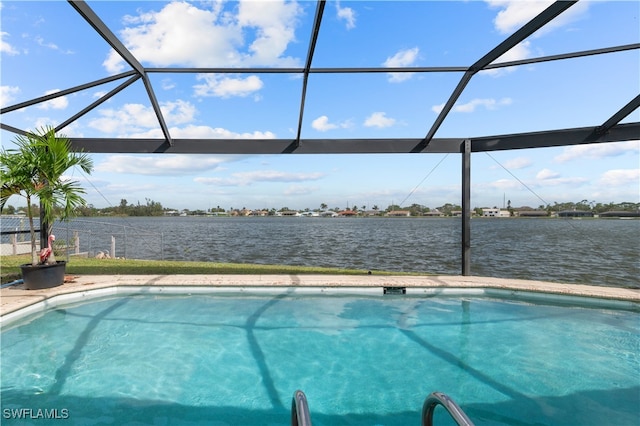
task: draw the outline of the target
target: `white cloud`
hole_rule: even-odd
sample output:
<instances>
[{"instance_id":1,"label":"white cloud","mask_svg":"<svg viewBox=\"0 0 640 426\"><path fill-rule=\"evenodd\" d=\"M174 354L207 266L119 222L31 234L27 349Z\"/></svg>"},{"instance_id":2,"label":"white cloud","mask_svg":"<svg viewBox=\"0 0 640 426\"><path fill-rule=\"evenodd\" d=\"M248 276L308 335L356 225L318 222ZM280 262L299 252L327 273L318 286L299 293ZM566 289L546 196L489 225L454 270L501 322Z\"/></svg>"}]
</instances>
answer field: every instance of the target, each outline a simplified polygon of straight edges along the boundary
<instances>
[{"instance_id":1,"label":"white cloud","mask_svg":"<svg viewBox=\"0 0 640 426\"><path fill-rule=\"evenodd\" d=\"M523 182L525 185L516 179L500 179L489 182L482 182L472 183L472 198L491 199L498 193L501 195L505 194L512 200L522 197L517 194L527 194L526 197L538 199L535 193L530 192L531 189L539 190L547 199L550 194L561 190L560 187L568 187L572 190L589 182L588 179L580 177L571 177L567 178L557 177L556 178L540 179ZM485 201L480 203L488 205L489 203ZM489 202L494 206L496 201ZM500 203L502 203L502 196L500 196ZM456 192L452 190L452 195Z\"/></svg>"},{"instance_id":2,"label":"white cloud","mask_svg":"<svg viewBox=\"0 0 640 426\"><path fill-rule=\"evenodd\" d=\"M233 173L230 178L207 177L199 177L194 179L195 182L207 185L226 186L245 186L250 185L256 182L297 182L318 180L324 177L325 173L291 173L273 170L243 172Z\"/></svg>"},{"instance_id":3,"label":"white cloud","mask_svg":"<svg viewBox=\"0 0 640 426\"><path fill-rule=\"evenodd\" d=\"M494 20L494 26L500 33L505 34L513 32L521 27L540 13L554 2L550 0L544 1L540 0L536 1L508 0L485 0L492 7L501 9Z\"/></svg>"},{"instance_id":4,"label":"white cloud","mask_svg":"<svg viewBox=\"0 0 640 426\"><path fill-rule=\"evenodd\" d=\"M314 129L322 132L334 129L338 127L336 124L333 124L329 123L329 119L328 117L323 115L319 117L312 121L312 128Z\"/></svg>"},{"instance_id":5,"label":"white cloud","mask_svg":"<svg viewBox=\"0 0 640 426\"><path fill-rule=\"evenodd\" d=\"M252 0L242 0L239 7L238 22L244 30L247 26L256 32L256 38L249 47L252 56L245 58L245 62L255 65L273 65L278 64L291 66L297 63L296 59L282 57L289 43L296 41L295 36L295 27L298 23L298 18L303 12L296 2L286 2L282 0L277 0L257 2Z\"/></svg>"},{"instance_id":6,"label":"white cloud","mask_svg":"<svg viewBox=\"0 0 640 426\"><path fill-rule=\"evenodd\" d=\"M80 128L80 126L77 122L73 122L66 126L62 129L60 134L70 138L75 137L82 138L80 137L85 137L85 136Z\"/></svg>"},{"instance_id":7,"label":"white cloud","mask_svg":"<svg viewBox=\"0 0 640 426\"><path fill-rule=\"evenodd\" d=\"M509 170L515 170L522 169L528 167L532 164L532 162L529 158L525 157L518 157L505 161L503 166Z\"/></svg>"},{"instance_id":8,"label":"white cloud","mask_svg":"<svg viewBox=\"0 0 640 426\"><path fill-rule=\"evenodd\" d=\"M182 124L192 122L197 111L194 105L189 102L181 100L178 100L173 102L168 102L162 103L160 107L164 117L168 124Z\"/></svg>"},{"instance_id":9,"label":"white cloud","mask_svg":"<svg viewBox=\"0 0 640 426\"><path fill-rule=\"evenodd\" d=\"M35 36L34 40L39 46L63 53L64 54L73 54L74 52L70 50L65 50L61 49L58 45L52 42L45 41L45 39L40 36Z\"/></svg>"},{"instance_id":10,"label":"white cloud","mask_svg":"<svg viewBox=\"0 0 640 426\"><path fill-rule=\"evenodd\" d=\"M121 109L102 109L98 111L100 118L94 119L89 122L87 126L108 134L131 135L146 129L159 128L159 123L152 107L139 104L125 104ZM197 109L190 103L186 101L178 100L177 101L161 103L160 107L168 125L183 124L193 121Z\"/></svg>"},{"instance_id":11,"label":"white cloud","mask_svg":"<svg viewBox=\"0 0 640 426\"><path fill-rule=\"evenodd\" d=\"M533 1L511 0L485 0L490 7L500 9L494 20L494 27L500 34L509 34L514 32L523 26L553 3L553 0L539 0ZM586 12L589 6L588 2L578 2L559 15L541 29L535 32L532 38L539 37L559 27L564 26L577 19ZM517 45L495 60L494 63L515 61L530 58L533 51L530 40L525 40ZM498 69L482 71L483 74L498 76L514 70L514 68L504 68Z\"/></svg>"},{"instance_id":12,"label":"white cloud","mask_svg":"<svg viewBox=\"0 0 640 426\"><path fill-rule=\"evenodd\" d=\"M560 173L546 168L539 171L532 182L526 183L530 187L552 187L564 185L572 185L579 186L589 181L589 179L581 177L562 177Z\"/></svg>"},{"instance_id":13,"label":"white cloud","mask_svg":"<svg viewBox=\"0 0 640 426\"><path fill-rule=\"evenodd\" d=\"M239 180L230 178L210 177L198 177L193 179L194 182L212 186L242 186Z\"/></svg>"},{"instance_id":14,"label":"white cloud","mask_svg":"<svg viewBox=\"0 0 640 426\"><path fill-rule=\"evenodd\" d=\"M243 78L236 78L213 74L201 74L197 76L197 80L205 80L204 84L197 85L193 86L195 91L195 96L211 96L223 98L227 98L235 96L245 97L260 90L263 86L262 80L258 77L254 75Z\"/></svg>"},{"instance_id":15,"label":"white cloud","mask_svg":"<svg viewBox=\"0 0 640 426\"><path fill-rule=\"evenodd\" d=\"M59 48L55 43L49 42L45 42L45 41L42 37L38 36L34 39L38 45L54 50L59 50Z\"/></svg>"},{"instance_id":16,"label":"white cloud","mask_svg":"<svg viewBox=\"0 0 640 426\"><path fill-rule=\"evenodd\" d=\"M265 171L239 172L234 174L234 176L242 178L244 180L254 182L262 182L266 181L273 182L288 182L311 181L319 180L326 175L320 172L308 173L295 173L272 170L267 170Z\"/></svg>"},{"instance_id":17,"label":"white cloud","mask_svg":"<svg viewBox=\"0 0 640 426\"><path fill-rule=\"evenodd\" d=\"M530 41L523 41L512 48L506 52L493 62L496 63L516 61L524 59L531 57L531 45ZM489 70L486 72L496 71L498 70Z\"/></svg>"},{"instance_id":18,"label":"white cloud","mask_svg":"<svg viewBox=\"0 0 640 426\"><path fill-rule=\"evenodd\" d=\"M299 195L305 195L310 194L316 191L318 187L312 187L300 185L291 185L284 191L284 195L288 196Z\"/></svg>"},{"instance_id":19,"label":"white cloud","mask_svg":"<svg viewBox=\"0 0 640 426\"><path fill-rule=\"evenodd\" d=\"M140 104L126 104L119 109L102 109L97 112L102 117L89 121L88 126L104 133L111 134L127 135L144 128L148 128L159 125L153 109Z\"/></svg>"},{"instance_id":20,"label":"white cloud","mask_svg":"<svg viewBox=\"0 0 640 426\"><path fill-rule=\"evenodd\" d=\"M10 55L18 55L19 51L13 47L13 46L4 40L5 36L9 36L9 33L5 32L0 32L0 52Z\"/></svg>"},{"instance_id":21,"label":"white cloud","mask_svg":"<svg viewBox=\"0 0 640 426\"><path fill-rule=\"evenodd\" d=\"M176 85L170 78L166 78L161 81L161 86L163 90L170 90L176 87Z\"/></svg>"},{"instance_id":22,"label":"white cloud","mask_svg":"<svg viewBox=\"0 0 640 426\"><path fill-rule=\"evenodd\" d=\"M509 98L503 98L499 100L494 99L490 98L480 99L476 98L464 104L455 104L453 108L452 107L452 112L458 112L467 113L474 112L477 108L481 106L489 110L494 110L498 108L498 107L510 105L513 101ZM444 107L445 104L439 104L441 105L436 105L431 108L435 113L440 113Z\"/></svg>"},{"instance_id":23,"label":"white cloud","mask_svg":"<svg viewBox=\"0 0 640 426\"><path fill-rule=\"evenodd\" d=\"M213 2L208 10L186 2L171 2L158 11L141 12L136 16L125 16L126 28L119 33L124 44L141 62L161 67L178 65L195 67L228 66L299 66L300 60L285 56L285 52L289 44L295 41L295 29L298 23L298 18L303 12L297 2L273 1L258 2L250 1L230 2L232 9L222 12L223 2ZM123 60L112 50L103 64L111 73L120 72L124 67Z\"/></svg>"},{"instance_id":24,"label":"white cloud","mask_svg":"<svg viewBox=\"0 0 640 426\"><path fill-rule=\"evenodd\" d=\"M599 183L608 187L620 186L634 184L639 192L635 194L637 197L640 193L640 169L617 169L615 170L610 170L602 174L600 178Z\"/></svg>"},{"instance_id":25,"label":"white cloud","mask_svg":"<svg viewBox=\"0 0 640 426\"><path fill-rule=\"evenodd\" d=\"M20 91L19 87L13 86L6 86L2 85L4 86L0 86L0 106L4 107L11 104L15 99L15 94L16 96Z\"/></svg>"},{"instance_id":26,"label":"white cloud","mask_svg":"<svg viewBox=\"0 0 640 426\"><path fill-rule=\"evenodd\" d=\"M401 50L394 55L387 58L383 64L383 66L392 68L399 67L408 67L414 65L419 53L419 49L415 46L414 48ZM410 79L414 73L389 73L389 82L401 82Z\"/></svg>"},{"instance_id":27,"label":"white cloud","mask_svg":"<svg viewBox=\"0 0 640 426\"><path fill-rule=\"evenodd\" d=\"M386 112L373 112L365 121L363 126L370 127L375 127L382 128L389 127L393 126L396 122L396 120L392 118L386 117Z\"/></svg>"},{"instance_id":28,"label":"white cloud","mask_svg":"<svg viewBox=\"0 0 640 426\"><path fill-rule=\"evenodd\" d=\"M55 127L58 123L58 121L54 120L49 117L38 117L34 120L34 124L32 128L33 130L38 129L42 129L42 128L50 126Z\"/></svg>"},{"instance_id":29,"label":"white cloud","mask_svg":"<svg viewBox=\"0 0 640 426\"><path fill-rule=\"evenodd\" d=\"M106 158L106 160L96 165L95 170L101 172L134 174L137 175L155 175L159 176L178 175L187 175L209 170L213 170L226 161L226 160L219 157L211 156L196 156L188 155L166 154L167 155L155 156L113 155Z\"/></svg>"},{"instance_id":30,"label":"white cloud","mask_svg":"<svg viewBox=\"0 0 640 426\"><path fill-rule=\"evenodd\" d=\"M590 181L588 178L580 177L558 177L556 178L551 178L543 179L539 181L533 183L529 183L529 187L537 187L535 186L544 187L548 187L553 188L557 186L566 185L578 187Z\"/></svg>"},{"instance_id":31,"label":"white cloud","mask_svg":"<svg viewBox=\"0 0 640 426\"><path fill-rule=\"evenodd\" d=\"M53 109L65 109L68 105L68 98L65 96L62 96L55 98L37 105L37 108L46 110ZM56 89L45 92L45 95L56 93L60 91L59 89Z\"/></svg>"},{"instance_id":32,"label":"white cloud","mask_svg":"<svg viewBox=\"0 0 640 426\"><path fill-rule=\"evenodd\" d=\"M500 179L495 181L488 184L487 186L490 188L498 189L502 191L507 190L517 190L522 189L522 184L516 180L512 179ZM481 188L485 185L478 184L474 184L475 189Z\"/></svg>"},{"instance_id":33,"label":"white cloud","mask_svg":"<svg viewBox=\"0 0 640 426\"><path fill-rule=\"evenodd\" d=\"M351 29L355 28L355 20L356 16L355 12L352 8L348 7L341 7L340 3L338 0L336 3L337 18L345 21L347 29Z\"/></svg>"},{"instance_id":34,"label":"white cloud","mask_svg":"<svg viewBox=\"0 0 640 426\"><path fill-rule=\"evenodd\" d=\"M159 191L159 185L151 183L145 182L131 182L129 183L111 183L103 186L105 190L109 192L122 199L124 194L127 194L125 199L129 198L129 203L131 203L134 196L133 194L145 194L145 198L151 191Z\"/></svg>"},{"instance_id":35,"label":"white cloud","mask_svg":"<svg viewBox=\"0 0 640 426\"><path fill-rule=\"evenodd\" d=\"M559 177L561 175L557 172L555 172L549 169L543 169L537 173L536 178L536 179L540 180L555 179Z\"/></svg>"},{"instance_id":36,"label":"white cloud","mask_svg":"<svg viewBox=\"0 0 640 426\"><path fill-rule=\"evenodd\" d=\"M563 163L577 159L599 159L624 155L629 154L636 154L640 153L640 141L634 141L588 144L565 147L562 153L554 158L554 162Z\"/></svg>"},{"instance_id":37,"label":"white cloud","mask_svg":"<svg viewBox=\"0 0 640 426\"><path fill-rule=\"evenodd\" d=\"M533 56L530 41L526 40L518 44L506 52L494 61L492 63L496 64L499 63L515 61L526 59ZM501 76L507 73L515 71L518 67L516 65L511 67L506 67L481 71L481 74L496 77Z\"/></svg>"},{"instance_id":38,"label":"white cloud","mask_svg":"<svg viewBox=\"0 0 640 426\"><path fill-rule=\"evenodd\" d=\"M313 120L311 124L312 128L318 131L323 132L334 129L339 128L348 128L352 126L352 122L350 120L346 120L342 122L336 123L330 123L328 118L325 114Z\"/></svg>"},{"instance_id":39,"label":"white cloud","mask_svg":"<svg viewBox=\"0 0 640 426\"><path fill-rule=\"evenodd\" d=\"M216 128L205 126L188 125L184 127L173 127L168 130L173 138L194 139L275 139L276 135L269 131L259 131L239 133L222 128ZM136 133L132 133L127 137L136 138L163 138L164 136L160 128L142 131Z\"/></svg>"}]
</instances>

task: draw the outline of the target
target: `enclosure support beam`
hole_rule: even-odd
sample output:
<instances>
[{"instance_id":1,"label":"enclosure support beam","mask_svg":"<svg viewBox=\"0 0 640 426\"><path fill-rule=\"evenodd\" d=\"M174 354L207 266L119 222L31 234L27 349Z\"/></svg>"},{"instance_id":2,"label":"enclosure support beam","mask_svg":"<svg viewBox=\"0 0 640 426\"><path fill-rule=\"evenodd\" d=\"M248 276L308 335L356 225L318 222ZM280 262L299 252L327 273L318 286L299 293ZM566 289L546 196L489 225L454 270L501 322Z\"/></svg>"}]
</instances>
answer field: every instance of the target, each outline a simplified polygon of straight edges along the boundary
<instances>
[{"instance_id":1,"label":"enclosure support beam","mask_svg":"<svg viewBox=\"0 0 640 426\"><path fill-rule=\"evenodd\" d=\"M471 216L470 193L471 175L470 171L471 151L471 140L467 139L462 143L462 218L462 239L461 243L462 249L462 276L470 276L470 222Z\"/></svg>"}]
</instances>

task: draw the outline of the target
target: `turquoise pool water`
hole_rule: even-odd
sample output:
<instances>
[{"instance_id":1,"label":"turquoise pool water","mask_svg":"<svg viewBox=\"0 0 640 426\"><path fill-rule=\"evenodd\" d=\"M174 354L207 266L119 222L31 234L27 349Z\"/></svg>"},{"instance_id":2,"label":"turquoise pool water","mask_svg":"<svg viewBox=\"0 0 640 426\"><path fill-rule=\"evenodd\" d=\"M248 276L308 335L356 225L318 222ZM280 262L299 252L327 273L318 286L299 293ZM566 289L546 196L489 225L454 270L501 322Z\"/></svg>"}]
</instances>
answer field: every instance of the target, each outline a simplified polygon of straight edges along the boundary
<instances>
[{"instance_id":1,"label":"turquoise pool water","mask_svg":"<svg viewBox=\"0 0 640 426\"><path fill-rule=\"evenodd\" d=\"M638 312L548 305L472 297L353 296L142 296L106 299L55 309L7 328L2 334L2 424L40 424L91 425L96 424L289 425L291 397L296 388L306 392L314 425L419 425L423 400L432 390L448 393L477 425L636 425L640 416L640 319ZM40 418L16 419L17 413L35 418L39 414L66 418L48 420ZM437 412L436 424L449 424L442 412Z\"/></svg>"}]
</instances>

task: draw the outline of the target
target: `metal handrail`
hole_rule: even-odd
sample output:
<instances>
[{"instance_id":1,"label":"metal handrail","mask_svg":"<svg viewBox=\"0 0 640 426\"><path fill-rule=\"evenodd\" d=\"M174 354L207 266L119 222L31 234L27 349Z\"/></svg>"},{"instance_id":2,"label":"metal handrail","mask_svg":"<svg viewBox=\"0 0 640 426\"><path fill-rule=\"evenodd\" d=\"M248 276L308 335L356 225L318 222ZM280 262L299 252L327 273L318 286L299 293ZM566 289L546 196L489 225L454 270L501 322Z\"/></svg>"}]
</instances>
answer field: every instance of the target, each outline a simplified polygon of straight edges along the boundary
<instances>
[{"instance_id":1,"label":"metal handrail","mask_svg":"<svg viewBox=\"0 0 640 426\"><path fill-rule=\"evenodd\" d=\"M427 396L423 405L422 414L422 426L433 426L433 416L435 409L438 404L442 405L456 422L460 426L474 426L473 422L468 417L460 407L446 394L439 392L434 392Z\"/></svg>"},{"instance_id":2,"label":"metal handrail","mask_svg":"<svg viewBox=\"0 0 640 426\"><path fill-rule=\"evenodd\" d=\"M312 426L311 419L305 394L300 390L296 390L293 395L291 407L291 426Z\"/></svg>"}]
</instances>

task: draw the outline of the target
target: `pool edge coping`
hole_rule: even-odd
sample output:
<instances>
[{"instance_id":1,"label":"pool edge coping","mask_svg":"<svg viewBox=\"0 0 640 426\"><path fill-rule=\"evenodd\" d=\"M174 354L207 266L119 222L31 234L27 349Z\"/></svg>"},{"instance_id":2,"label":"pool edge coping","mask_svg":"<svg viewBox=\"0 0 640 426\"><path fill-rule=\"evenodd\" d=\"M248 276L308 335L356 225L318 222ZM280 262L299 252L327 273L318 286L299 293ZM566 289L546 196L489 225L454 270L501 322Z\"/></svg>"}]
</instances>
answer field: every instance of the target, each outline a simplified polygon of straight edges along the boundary
<instances>
[{"instance_id":1,"label":"pool edge coping","mask_svg":"<svg viewBox=\"0 0 640 426\"><path fill-rule=\"evenodd\" d=\"M328 289L377 289L380 295L385 287L405 287L410 294L434 295L446 293L451 295L456 288L462 294L478 290L485 296L511 296L518 300L525 292L531 297L549 301L549 296L589 300L598 299L621 305L636 306L640 304L640 289L607 287L578 284L565 284L539 281L471 276L411 276L343 275L226 275L86 275L68 276L68 282L60 286L41 290L25 290L23 284L0 289L0 324L11 322L12 314L25 309L32 313L52 307L61 296L74 296L80 299L87 294L111 289L113 294L131 295L135 293L144 294L140 289L157 289L146 293L161 294L161 288L174 288L182 291L197 288L213 293L216 288L218 293L236 291L243 293L260 291L264 293L284 288L315 289L315 293L328 293Z\"/></svg>"}]
</instances>

